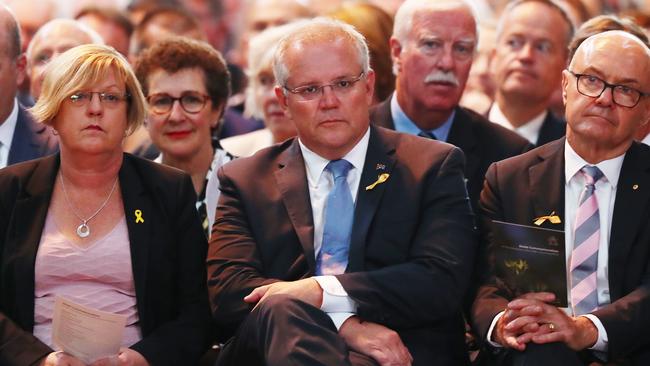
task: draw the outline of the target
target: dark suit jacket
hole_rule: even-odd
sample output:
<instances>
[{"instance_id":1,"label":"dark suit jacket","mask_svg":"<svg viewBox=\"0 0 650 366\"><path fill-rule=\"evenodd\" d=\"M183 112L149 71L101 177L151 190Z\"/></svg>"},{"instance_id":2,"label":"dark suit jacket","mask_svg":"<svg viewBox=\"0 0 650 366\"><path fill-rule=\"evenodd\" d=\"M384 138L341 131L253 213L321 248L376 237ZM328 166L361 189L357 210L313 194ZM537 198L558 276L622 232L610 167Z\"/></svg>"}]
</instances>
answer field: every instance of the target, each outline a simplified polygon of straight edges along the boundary
<instances>
[{"instance_id":1,"label":"dark suit jacket","mask_svg":"<svg viewBox=\"0 0 650 366\"><path fill-rule=\"evenodd\" d=\"M628 150L623 163L617 187L609 247L609 282L611 303L594 312L603 324L608 334L610 360L629 359L640 365L650 365L650 223L650 148L636 142ZM564 138L518 156L492 165L488 171L480 203L482 240L489 241L488 221L494 219L526 225L531 225L535 218L555 212L561 217L563 224L544 222L543 227L564 230L564 194L565 181L564 172ZM484 340L493 317L504 308L511 297L497 285L485 262L482 269L485 274L482 286L473 307L473 324ZM480 258L488 258L485 253Z\"/></svg>"},{"instance_id":2,"label":"dark suit jacket","mask_svg":"<svg viewBox=\"0 0 650 366\"><path fill-rule=\"evenodd\" d=\"M17 123L15 128L8 159L8 165L38 158L52 154L58 151L58 139L52 134L52 130L46 125L34 121L28 111L19 105Z\"/></svg>"},{"instance_id":3,"label":"dark suit jacket","mask_svg":"<svg viewBox=\"0 0 650 366\"><path fill-rule=\"evenodd\" d=\"M556 117L549 109L547 115L540 129L536 146L541 146L547 143L561 138L565 136L566 132L566 123L563 119Z\"/></svg>"},{"instance_id":4,"label":"dark suit jacket","mask_svg":"<svg viewBox=\"0 0 650 366\"><path fill-rule=\"evenodd\" d=\"M206 240L199 222L195 205L196 198L191 180L176 170L125 154L119 177L129 235L138 314L143 339L131 347L139 352L153 365L194 365L207 344L207 328L210 322L205 273ZM52 351L32 335L34 320L34 264L59 165L59 154L8 167L0 172L0 365L30 365ZM144 223L135 223L134 210L141 210Z\"/></svg>"},{"instance_id":5,"label":"dark suit jacket","mask_svg":"<svg viewBox=\"0 0 650 366\"><path fill-rule=\"evenodd\" d=\"M465 171L468 192L473 208L476 210L485 174L490 164L522 153L531 149L532 147L527 140L516 133L491 122L484 117L469 109L457 106L455 116L448 137L447 142L458 147L464 152L466 160ZM390 108L390 98L371 109L371 120L373 124L391 129L395 129Z\"/></svg>"},{"instance_id":6,"label":"dark suit jacket","mask_svg":"<svg viewBox=\"0 0 650 366\"><path fill-rule=\"evenodd\" d=\"M460 304L471 273L476 243L472 215L464 188L462 152L448 144L372 127L356 203L347 272L336 276L349 295L358 305L357 315L362 319L382 324L397 331L415 359L415 365L462 365L468 362L464 344ZM225 165L218 171L222 190L208 255L209 288L213 313L218 325L235 329L252 309L241 299L256 287L278 281L291 281L313 276L315 271L314 226L304 163L297 139L293 139ZM379 173L390 173L390 178L370 191L364 188L377 180Z\"/></svg>"}]
</instances>

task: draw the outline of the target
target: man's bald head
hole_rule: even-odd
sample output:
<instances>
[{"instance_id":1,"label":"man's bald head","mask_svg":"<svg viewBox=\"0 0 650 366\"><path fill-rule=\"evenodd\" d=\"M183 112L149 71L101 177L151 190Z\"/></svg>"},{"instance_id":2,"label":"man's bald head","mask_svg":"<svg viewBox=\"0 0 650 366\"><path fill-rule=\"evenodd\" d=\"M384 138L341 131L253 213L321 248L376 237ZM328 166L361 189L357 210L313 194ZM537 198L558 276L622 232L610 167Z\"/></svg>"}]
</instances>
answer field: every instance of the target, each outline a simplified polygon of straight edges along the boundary
<instances>
[{"instance_id":1,"label":"man's bald head","mask_svg":"<svg viewBox=\"0 0 650 366\"><path fill-rule=\"evenodd\" d=\"M628 32L620 30L613 30L596 34L588 38L580 44L571 60L569 67L572 70L576 62L584 58L590 58L597 51L606 51L616 49L626 50L631 48L638 48L641 53L646 53L645 61L642 57L639 61L647 64L650 60L650 49L639 38Z\"/></svg>"}]
</instances>

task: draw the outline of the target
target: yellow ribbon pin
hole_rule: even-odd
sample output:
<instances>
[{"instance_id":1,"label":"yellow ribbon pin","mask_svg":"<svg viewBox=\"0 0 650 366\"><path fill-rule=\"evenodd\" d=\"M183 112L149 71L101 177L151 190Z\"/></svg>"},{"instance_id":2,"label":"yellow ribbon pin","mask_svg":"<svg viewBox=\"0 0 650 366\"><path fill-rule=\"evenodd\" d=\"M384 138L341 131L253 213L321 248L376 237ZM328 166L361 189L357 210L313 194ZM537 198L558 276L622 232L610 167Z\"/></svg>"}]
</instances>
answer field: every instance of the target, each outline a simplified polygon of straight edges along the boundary
<instances>
[{"instance_id":1,"label":"yellow ribbon pin","mask_svg":"<svg viewBox=\"0 0 650 366\"><path fill-rule=\"evenodd\" d=\"M555 214L555 211L552 211L550 215L544 216L539 217L535 219L534 224L538 226L542 225L548 219L550 223L554 224L558 224L562 223L560 217Z\"/></svg>"},{"instance_id":2,"label":"yellow ribbon pin","mask_svg":"<svg viewBox=\"0 0 650 366\"><path fill-rule=\"evenodd\" d=\"M144 220L142 216L142 211L138 209L137 208L134 212L135 216L136 216L135 223L144 223Z\"/></svg>"},{"instance_id":3,"label":"yellow ribbon pin","mask_svg":"<svg viewBox=\"0 0 650 366\"><path fill-rule=\"evenodd\" d=\"M383 173L379 175L377 181L376 181L370 185L366 186L365 189L366 191L374 189L376 185L383 183L388 180L388 179L390 175L387 173Z\"/></svg>"}]
</instances>

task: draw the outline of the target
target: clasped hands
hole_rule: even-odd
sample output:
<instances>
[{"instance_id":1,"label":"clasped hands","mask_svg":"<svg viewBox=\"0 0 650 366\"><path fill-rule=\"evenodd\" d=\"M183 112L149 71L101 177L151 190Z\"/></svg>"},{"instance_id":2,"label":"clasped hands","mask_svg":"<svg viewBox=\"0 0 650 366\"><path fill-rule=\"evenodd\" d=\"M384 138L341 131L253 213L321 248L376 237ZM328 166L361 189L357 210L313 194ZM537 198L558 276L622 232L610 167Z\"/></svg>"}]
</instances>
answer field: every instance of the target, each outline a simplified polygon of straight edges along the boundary
<instances>
[{"instance_id":1,"label":"clasped hands","mask_svg":"<svg viewBox=\"0 0 650 366\"><path fill-rule=\"evenodd\" d=\"M592 347L598 339L598 331L596 327L588 318L580 316L576 317L570 317L564 311L549 303L555 301L555 296L551 293L542 292L538 293L528 293L510 302L493 330L492 340L506 347L521 351L525 350L527 343L532 342L539 344L558 342L563 342L571 349L577 351Z\"/></svg>"},{"instance_id":2,"label":"clasped hands","mask_svg":"<svg viewBox=\"0 0 650 366\"><path fill-rule=\"evenodd\" d=\"M101 359L94 362L89 366L149 366L149 364L143 356L137 351L127 348L121 348L117 356ZM83 362L73 356L72 356L61 351L50 353L40 364L40 366L86 366Z\"/></svg>"},{"instance_id":3,"label":"clasped hands","mask_svg":"<svg viewBox=\"0 0 650 366\"><path fill-rule=\"evenodd\" d=\"M352 316L345 321L339 330L339 334L351 349L372 358L382 366L410 366L413 360L412 356L395 331L379 324L360 320L357 316ZM273 294L284 294L294 297L320 309L323 301L323 290L315 279L308 278L300 280L285 282L281 281L255 288L250 294L244 297L244 301L251 304L259 304Z\"/></svg>"}]
</instances>

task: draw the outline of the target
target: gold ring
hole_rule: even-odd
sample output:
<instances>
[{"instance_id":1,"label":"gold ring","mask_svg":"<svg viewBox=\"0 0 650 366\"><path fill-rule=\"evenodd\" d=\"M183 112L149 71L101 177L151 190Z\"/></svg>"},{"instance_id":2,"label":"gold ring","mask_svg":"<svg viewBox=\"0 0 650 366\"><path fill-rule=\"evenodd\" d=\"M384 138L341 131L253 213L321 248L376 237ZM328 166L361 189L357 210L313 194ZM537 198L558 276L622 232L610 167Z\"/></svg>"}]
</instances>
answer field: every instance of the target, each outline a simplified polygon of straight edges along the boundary
<instances>
[{"instance_id":1,"label":"gold ring","mask_svg":"<svg viewBox=\"0 0 650 366\"><path fill-rule=\"evenodd\" d=\"M554 331L556 327L555 326L553 323L548 323L549 330Z\"/></svg>"}]
</instances>

